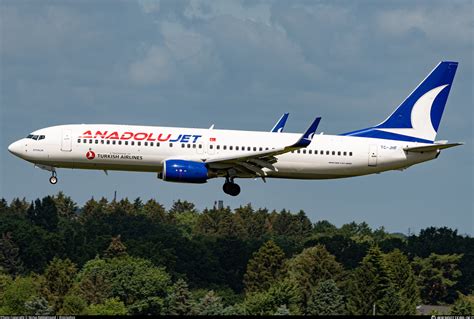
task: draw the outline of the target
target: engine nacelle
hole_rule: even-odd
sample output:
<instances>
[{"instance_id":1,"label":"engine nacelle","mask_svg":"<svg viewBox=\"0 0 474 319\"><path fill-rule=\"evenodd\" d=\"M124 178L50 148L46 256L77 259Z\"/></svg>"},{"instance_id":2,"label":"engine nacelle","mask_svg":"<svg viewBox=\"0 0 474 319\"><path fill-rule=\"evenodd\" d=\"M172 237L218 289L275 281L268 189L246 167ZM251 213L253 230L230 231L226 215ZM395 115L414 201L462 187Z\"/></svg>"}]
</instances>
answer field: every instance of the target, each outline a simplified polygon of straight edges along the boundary
<instances>
[{"instance_id":1,"label":"engine nacelle","mask_svg":"<svg viewBox=\"0 0 474 319\"><path fill-rule=\"evenodd\" d=\"M163 172L158 174L158 177L165 181L175 182L190 183L206 183L207 179L211 178L209 171L205 163L182 160L166 160L163 165Z\"/></svg>"}]
</instances>

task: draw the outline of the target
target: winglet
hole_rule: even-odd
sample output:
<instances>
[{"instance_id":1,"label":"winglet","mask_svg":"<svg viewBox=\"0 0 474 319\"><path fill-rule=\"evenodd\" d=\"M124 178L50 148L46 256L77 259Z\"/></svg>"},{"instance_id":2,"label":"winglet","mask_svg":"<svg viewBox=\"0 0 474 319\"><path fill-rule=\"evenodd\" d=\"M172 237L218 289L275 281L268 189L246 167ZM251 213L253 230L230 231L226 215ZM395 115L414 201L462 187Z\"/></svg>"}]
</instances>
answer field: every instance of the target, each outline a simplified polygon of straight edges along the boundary
<instances>
[{"instance_id":1,"label":"winglet","mask_svg":"<svg viewBox=\"0 0 474 319\"><path fill-rule=\"evenodd\" d=\"M310 144L316 131L321 119L321 117L317 117L312 123L311 125L298 141L293 145L290 147L298 147L296 148L306 147Z\"/></svg>"},{"instance_id":2,"label":"winglet","mask_svg":"<svg viewBox=\"0 0 474 319\"><path fill-rule=\"evenodd\" d=\"M284 113L272 129L271 132L281 133L283 130L289 115L289 113Z\"/></svg>"}]
</instances>

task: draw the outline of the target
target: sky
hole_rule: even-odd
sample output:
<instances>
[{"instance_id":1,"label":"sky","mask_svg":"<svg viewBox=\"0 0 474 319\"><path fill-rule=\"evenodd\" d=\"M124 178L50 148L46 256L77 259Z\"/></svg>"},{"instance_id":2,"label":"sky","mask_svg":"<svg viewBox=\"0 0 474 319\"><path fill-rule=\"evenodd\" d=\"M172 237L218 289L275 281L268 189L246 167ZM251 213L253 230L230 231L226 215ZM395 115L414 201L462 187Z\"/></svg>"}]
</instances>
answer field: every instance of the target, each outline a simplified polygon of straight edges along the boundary
<instances>
[{"instance_id":1,"label":"sky","mask_svg":"<svg viewBox=\"0 0 474 319\"><path fill-rule=\"evenodd\" d=\"M430 226L457 228L460 234L474 234L474 166L473 131L474 1L225 1L178 0L158 1L79 0L75 1L0 0L0 196L9 201L18 196L31 200L63 191L81 205L93 196L112 199L115 190L118 198L154 198L169 208L176 199L192 201L201 210L219 200L233 208L250 203L257 208L304 210L313 222L325 219L339 226L352 221L366 222L373 228L383 227L392 232L415 233ZM49 173L11 155L7 150L9 144L37 129L60 124L85 123L107 123L207 128L214 123L216 128L268 131L283 112L291 112L285 132L303 132L315 116L323 117L317 132L337 134L375 125L385 119L441 59L459 61L459 66L438 133L437 139L466 142L464 146L443 151L438 159L399 171L346 179L302 181L294 180L240 180L241 194L234 198L222 193L223 179L213 179L203 186L162 182L154 173L110 172L108 176L101 171L58 170L59 183L55 186L48 184Z\"/></svg>"}]
</instances>

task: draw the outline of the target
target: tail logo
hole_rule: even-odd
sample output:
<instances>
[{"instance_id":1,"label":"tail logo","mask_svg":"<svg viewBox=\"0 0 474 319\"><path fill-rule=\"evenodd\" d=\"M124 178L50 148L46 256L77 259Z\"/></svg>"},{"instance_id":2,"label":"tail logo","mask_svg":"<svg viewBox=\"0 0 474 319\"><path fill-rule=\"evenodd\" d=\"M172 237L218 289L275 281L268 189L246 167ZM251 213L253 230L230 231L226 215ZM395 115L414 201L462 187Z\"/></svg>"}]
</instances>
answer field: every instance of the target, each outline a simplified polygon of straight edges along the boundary
<instances>
[{"instance_id":1,"label":"tail logo","mask_svg":"<svg viewBox=\"0 0 474 319\"><path fill-rule=\"evenodd\" d=\"M434 140L437 133L434 128L431 119L431 110L434 101L441 91L450 84L445 84L432 89L420 97L413 106L411 113L411 120L412 128L377 128L379 130L391 133L409 136L427 140Z\"/></svg>"}]
</instances>

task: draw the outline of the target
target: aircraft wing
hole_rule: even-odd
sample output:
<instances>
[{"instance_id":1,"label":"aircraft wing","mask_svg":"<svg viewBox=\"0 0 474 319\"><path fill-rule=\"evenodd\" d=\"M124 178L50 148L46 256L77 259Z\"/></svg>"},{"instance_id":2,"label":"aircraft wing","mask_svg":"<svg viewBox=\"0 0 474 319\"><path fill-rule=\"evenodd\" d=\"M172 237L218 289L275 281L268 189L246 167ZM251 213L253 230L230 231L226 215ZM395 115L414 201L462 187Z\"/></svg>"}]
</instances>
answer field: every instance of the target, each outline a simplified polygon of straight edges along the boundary
<instances>
[{"instance_id":1,"label":"aircraft wing","mask_svg":"<svg viewBox=\"0 0 474 319\"><path fill-rule=\"evenodd\" d=\"M432 145L422 146L408 147L404 148L405 151L410 152L417 152L419 153L433 151L444 149L461 145L465 144L463 143L436 143Z\"/></svg>"},{"instance_id":2,"label":"aircraft wing","mask_svg":"<svg viewBox=\"0 0 474 319\"><path fill-rule=\"evenodd\" d=\"M319 116L312 123L305 133L294 143L287 146L256 152L247 153L243 155L221 156L210 157L202 160L211 168L219 170L228 170L233 169L237 172L253 175L263 178L267 175L263 168L266 168L273 171L277 171L277 169L272 165L277 162L276 156L306 147L310 144L321 119Z\"/></svg>"},{"instance_id":3,"label":"aircraft wing","mask_svg":"<svg viewBox=\"0 0 474 319\"><path fill-rule=\"evenodd\" d=\"M272 129L271 132L280 133L283 131L285 125L289 115L289 113L284 113Z\"/></svg>"}]
</instances>

